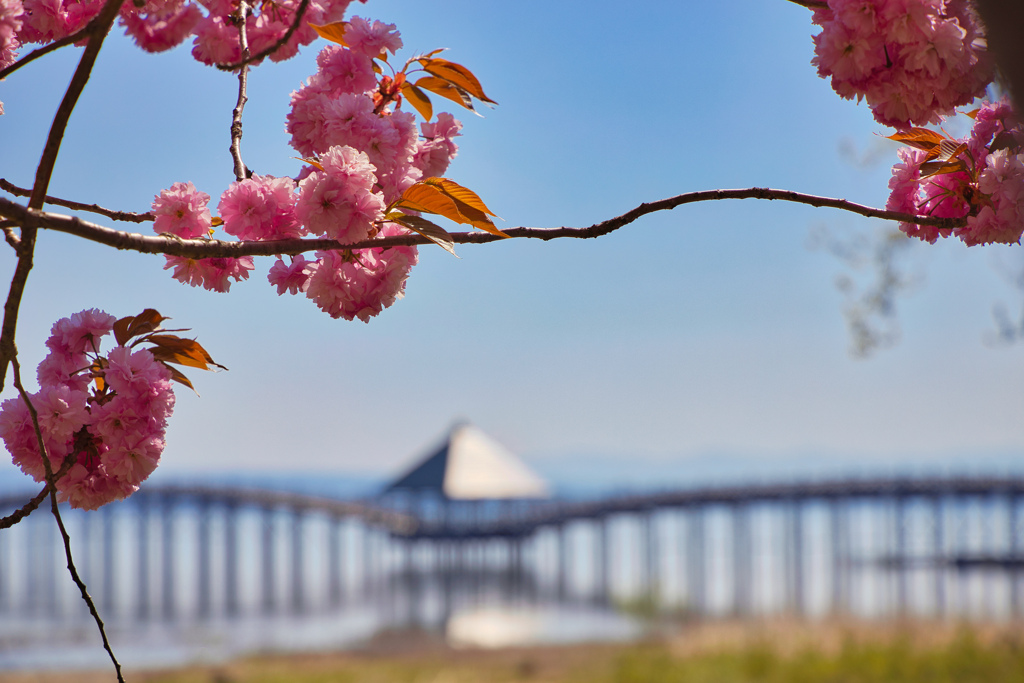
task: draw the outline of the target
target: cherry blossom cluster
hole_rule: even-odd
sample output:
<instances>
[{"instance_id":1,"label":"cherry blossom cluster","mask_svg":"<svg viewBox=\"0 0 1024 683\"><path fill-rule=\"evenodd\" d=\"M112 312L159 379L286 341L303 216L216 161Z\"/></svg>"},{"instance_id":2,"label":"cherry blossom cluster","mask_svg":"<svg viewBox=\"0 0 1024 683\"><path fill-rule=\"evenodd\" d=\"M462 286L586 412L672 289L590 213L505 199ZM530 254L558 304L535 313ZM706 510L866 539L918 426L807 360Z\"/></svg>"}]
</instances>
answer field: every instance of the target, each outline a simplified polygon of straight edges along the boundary
<instances>
[{"instance_id":1,"label":"cherry blossom cluster","mask_svg":"<svg viewBox=\"0 0 1024 683\"><path fill-rule=\"evenodd\" d=\"M929 161L927 152L921 149L904 148L899 151L901 162L894 166L889 186L891 191L886 209L922 215L968 219L965 227L950 230L901 222L900 229L906 234L933 243L939 238L954 234L969 246L993 243L1019 244L1024 227L1024 130L1006 101L997 104L985 103L974 115L974 123L970 136L946 146L961 150L954 158Z\"/></svg>"},{"instance_id":2,"label":"cherry blossom cluster","mask_svg":"<svg viewBox=\"0 0 1024 683\"><path fill-rule=\"evenodd\" d=\"M306 236L330 238L345 243L408 233L405 228L385 220L386 209L419 179L443 175L458 150L454 141L462 125L446 112L416 128L415 114L398 108L401 98L390 76L376 77L374 59L403 47L395 25L354 17L345 24L344 45L329 45L317 56L318 70L292 97L286 126L294 149L309 163L296 179L257 175L232 183L221 195L217 209L225 232L244 240L275 240ZM416 247L316 252L314 261L300 255L278 259L269 271L269 281L282 293L304 294L333 318L369 320L404 295L405 281L418 256ZM155 232L191 239L209 236L214 221L208 206L211 197L188 183L177 183L154 198ZM247 280L253 259L193 259L165 257L176 280L224 293L233 281Z\"/></svg>"},{"instance_id":3,"label":"cherry blossom cluster","mask_svg":"<svg viewBox=\"0 0 1024 683\"><path fill-rule=\"evenodd\" d=\"M112 331L116 318L96 309L89 309L55 322L46 345L50 352L37 369L40 390L29 397L36 412L51 471L57 473L70 455L75 459L68 472L57 481L58 498L78 508L91 509L132 494L157 466L164 447L165 425L176 401L172 389L172 372L148 350L118 345L102 356L99 351L101 339ZM0 407L0 435L17 466L40 483L46 480L46 471L30 411L21 397L5 400Z\"/></svg>"},{"instance_id":4,"label":"cherry blossom cluster","mask_svg":"<svg viewBox=\"0 0 1024 683\"><path fill-rule=\"evenodd\" d=\"M994 74L993 63L987 52L980 24L967 0L827 0L828 7L814 10L813 22L823 29L814 37L815 55L812 61L822 78L829 78L836 93L847 99L866 99L878 123L898 128L937 122L945 115L983 95Z\"/></svg>"},{"instance_id":5,"label":"cherry blossom cluster","mask_svg":"<svg viewBox=\"0 0 1024 683\"><path fill-rule=\"evenodd\" d=\"M148 0L143 3L125 2L120 11L119 21L141 49L150 52L160 52L173 48L194 35L192 55L205 64L235 63L242 59L238 23L239 0ZM46 43L66 37L82 29L103 8L104 0L0 0L0 69L17 59L17 49L25 43ZM251 55L258 53L282 40L293 22L300 4L299 0L269 0L252 3L245 25ZM325 24L341 20L351 0L311 0L298 27L289 40L269 57L275 62L295 56L300 46L307 45L318 37L308 23Z\"/></svg>"}]
</instances>

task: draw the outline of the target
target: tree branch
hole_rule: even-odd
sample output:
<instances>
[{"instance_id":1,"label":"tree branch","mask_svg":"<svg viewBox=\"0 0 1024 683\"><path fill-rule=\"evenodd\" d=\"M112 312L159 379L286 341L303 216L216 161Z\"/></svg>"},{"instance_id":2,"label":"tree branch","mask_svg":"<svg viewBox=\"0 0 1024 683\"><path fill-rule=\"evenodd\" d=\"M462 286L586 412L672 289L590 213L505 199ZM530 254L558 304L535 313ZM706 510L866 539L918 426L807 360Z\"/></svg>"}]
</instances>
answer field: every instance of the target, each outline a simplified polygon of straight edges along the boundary
<instances>
[{"instance_id":1,"label":"tree branch","mask_svg":"<svg viewBox=\"0 0 1024 683\"><path fill-rule=\"evenodd\" d=\"M90 37L75 72L55 115L37 169L31 197L28 206L38 210L42 208L53 169L70 116L88 80L102 44L114 21L124 0L108 0L97 17L90 23ZM4 317L0 333L0 390L5 385L8 363L16 359L15 339L18 316L26 282L33 265L36 230L34 226L22 223L22 231L18 248L18 260L4 307Z\"/></svg>"},{"instance_id":2,"label":"tree branch","mask_svg":"<svg viewBox=\"0 0 1024 683\"><path fill-rule=\"evenodd\" d=\"M346 244L325 238L270 241L255 241L187 240L178 238L125 232L87 222L75 217L32 210L0 196L0 214L20 224L68 233L119 249L146 253L171 255L194 259L227 257L292 255L318 250L380 248L394 246L431 244L430 240L417 234L368 240ZM867 217L927 225L948 229L966 226L966 219L920 216L870 207L845 200L767 188L749 188L692 192L641 205L617 217L583 228L570 227L548 228L518 227L503 230L511 237L547 240L562 238L595 238L614 232L646 215L692 203L730 199L750 199L775 200L843 210ZM497 235L481 232L451 233L453 243L485 243L504 239Z\"/></svg>"},{"instance_id":3,"label":"tree branch","mask_svg":"<svg viewBox=\"0 0 1024 683\"><path fill-rule=\"evenodd\" d=\"M52 42L45 46L36 49L8 66L0 71L0 80L22 67L35 60L59 48L76 42L89 35L93 28L91 22L75 33L60 39Z\"/></svg>"},{"instance_id":4,"label":"tree branch","mask_svg":"<svg viewBox=\"0 0 1024 683\"><path fill-rule=\"evenodd\" d=\"M244 57L241 61L231 64L217 64L216 67L221 70L228 71L233 71L259 61L271 55L289 41L299 26L303 18L309 4L309 0L301 0L300 4L296 11L296 15L292 23L283 36L276 43L253 56Z\"/></svg>"},{"instance_id":5,"label":"tree branch","mask_svg":"<svg viewBox=\"0 0 1024 683\"><path fill-rule=\"evenodd\" d=\"M76 70L54 117L36 173L35 180L29 206L38 209L42 207L65 131L71 115L84 88L87 83L104 40L117 16L124 0L108 0L99 14L90 24L90 37Z\"/></svg>"},{"instance_id":6,"label":"tree branch","mask_svg":"<svg viewBox=\"0 0 1024 683\"><path fill-rule=\"evenodd\" d=\"M80 577L74 563L70 546L70 539L60 514L56 494L56 477L51 465L42 434L37 413L21 381L20 364L16 356L10 358L14 376L14 384L29 411L34 427L37 443L44 467L51 505L51 512L56 521L62 537L69 573L78 587L99 630L103 644L114 666L118 682L124 683L120 665L109 643L103 622L84 582Z\"/></svg>"},{"instance_id":7,"label":"tree branch","mask_svg":"<svg viewBox=\"0 0 1024 683\"><path fill-rule=\"evenodd\" d=\"M237 101L232 113L230 153L234 161L234 172L237 180L240 181L249 177L250 173L243 161L241 156L240 145L243 132L242 121L242 115L247 99L247 84L248 66L244 63L238 74L239 87ZM243 63L249 56L249 49L246 23L251 9L247 0L241 0L238 7L237 16L241 54Z\"/></svg>"},{"instance_id":8,"label":"tree branch","mask_svg":"<svg viewBox=\"0 0 1024 683\"><path fill-rule=\"evenodd\" d=\"M817 9L827 9L829 4L824 0L787 0L790 2L812 10Z\"/></svg>"},{"instance_id":9,"label":"tree branch","mask_svg":"<svg viewBox=\"0 0 1024 683\"><path fill-rule=\"evenodd\" d=\"M49 484L46 484L40 492L23 506L11 514L0 519L0 529L4 529L9 528L15 525L34 511L46 497L49 492ZM70 469L77 460L76 455L72 454L66 458L61 467L54 475L54 480L59 481Z\"/></svg>"},{"instance_id":10,"label":"tree branch","mask_svg":"<svg viewBox=\"0 0 1024 683\"><path fill-rule=\"evenodd\" d=\"M44 203L60 206L71 209L85 211L98 214L117 221L141 223L154 221L155 217L151 212L143 213L129 212L107 209L95 204L87 204L46 195ZM16 196L30 196L32 191L15 185L0 177L0 188Z\"/></svg>"}]
</instances>

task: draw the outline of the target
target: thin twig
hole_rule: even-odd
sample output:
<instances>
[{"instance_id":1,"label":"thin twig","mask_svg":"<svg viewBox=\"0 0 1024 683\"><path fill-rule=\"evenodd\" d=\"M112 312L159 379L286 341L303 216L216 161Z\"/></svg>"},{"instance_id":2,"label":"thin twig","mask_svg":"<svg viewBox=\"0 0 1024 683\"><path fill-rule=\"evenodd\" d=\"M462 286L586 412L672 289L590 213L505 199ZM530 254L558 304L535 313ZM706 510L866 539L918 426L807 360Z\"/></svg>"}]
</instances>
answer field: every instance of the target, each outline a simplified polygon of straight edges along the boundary
<instances>
[{"instance_id":1,"label":"thin twig","mask_svg":"<svg viewBox=\"0 0 1024 683\"><path fill-rule=\"evenodd\" d=\"M273 45L254 55L247 57L236 63L230 64L215 64L218 69L226 71L233 71L263 59L271 55L288 42L298 28L303 18L309 4L309 0L301 0L300 4L296 11L296 16L284 35Z\"/></svg>"},{"instance_id":2,"label":"thin twig","mask_svg":"<svg viewBox=\"0 0 1024 683\"><path fill-rule=\"evenodd\" d=\"M49 492L49 484L46 484L42 490L34 497L19 509L7 516L0 518L0 529L4 529L9 528L15 525L34 511L46 497ZM60 469L54 476L54 481L59 481L70 469L77 461L75 454L70 454L65 460Z\"/></svg>"},{"instance_id":3,"label":"thin twig","mask_svg":"<svg viewBox=\"0 0 1024 683\"><path fill-rule=\"evenodd\" d=\"M430 240L417 234L366 240L347 244L326 238L231 242L218 240L186 239L125 232L87 222L75 217L32 210L0 196L0 214L19 223L71 234L119 249L156 254L163 254L195 259L224 257L292 255L318 250L357 249L429 244ZM726 199L755 199L784 201L843 210L864 216L950 229L966 226L966 219L920 216L870 207L845 200L767 188L698 191L641 205L624 214L585 228L567 227L551 228L517 227L505 229L504 233L511 237L547 240L562 238L594 238L611 233L651 213L673 209L685 204ZM453 243L485 243L504 239L497 235L481 232L450 233Z\"/></svg>"},{"instance_id":4,"label":"thin twig","mask_svg":"<svg viewBox=\"0 0 1024 683\"><path fill-rule=\"evenodd\" d=\"M230 129L231 139L230 152L234 162L234 173L238 181L248 178L250 174L241 156L240 144L243 132L242 121L242 115L247 99L247 78L249 67L244 64L239 71L238 76L239 85L237 101L232 113L232 121ZM237 19L240 45L243 62L249 57L249 50L246 23L251 9L247 0L240 0Z\"/></svg>"},{"instance_id":5,"label":"thin twig","mask_svg":"<svg viewBox=\"0 0 1024 683\"><path fill-rule=\"evenodd\" d=\"M2 226L5 241L17 252L19 250L21 242L19 236L15 233L16 224L9 221L4 221Z\"/></svg>"},{"instance_id":6,"label":"thin twig","mask_svg":"<svg viewBox=\"0 0 1024 683\"><path fill-rule=\"evenodd\" d=\"M44 203L76 210L85 211L102 215L113 220L126 222L141 223L152 221L156 218L151 212L141 213L121 211L108 209L95 204L87 204L46 195ZM22 188L11 183L4 178L0 178L0 188L16 196L31 196L31 189Z\"/></svg>"},{"instance_id":7,"label":"thin twig","mask_svg":"<svg viewBox=\"0 0 1024 683\"><path fill-rule=\"evenodd\" d=\"M103 42L118 14L124 0L108 0L97 17L87 25L91 27L90 37L75 72L55 115L37 169L32 193L28 206L37 210L42 208L66 127L76 103L88 80ZM26 283L33 264L36 235L36 226L20 223L22 227L17 262L7 298L4 305L4 317L0 333L0 390L5 384L8 365L16 356L15 340L18 317Z\"/></svg>"},{"instance_id":8,"label":"thin twig","mask_svg":"<svg viewBox=\"0 0 1024 683\"><path fill-rule=\"evenodd\" d=\"M60 514L56 493L56 478L49 460L38 418L38 414L21 382L20 364L16 355L9 360L13 368L14 385L25 402L31 416L46 475L47 486L51 503L51 511L56 521L62 537L69 573L79 589L99 630L103 644L114 666L118 682L124 683L120 665L109 643L103 622L84 582L80 577L74 563L70 546L70 539Z\"/></svg>"},{"instance_id":9,"label":"thin twig","mask_svg":"<svg viewBox=\"0 0 1024 683\"><path fill-rule=\"evenodd\" d=\"M77 42L90 33L93 27L91 22L77 32L36 49L16 61L0 71L0 79L6 78L10 74L31 62L61 47Z\"/></svg>"},{"instance_id":10,"label":"thin twig","mask_svg":"<svg viewBox=\"0 0 1024 683\"><path fill-rule=\"evenodd\" d=\"M817 9L828 9L828 3L824 0L788 0L788 1L812 10Z\"/></svg>"}]
</instances>

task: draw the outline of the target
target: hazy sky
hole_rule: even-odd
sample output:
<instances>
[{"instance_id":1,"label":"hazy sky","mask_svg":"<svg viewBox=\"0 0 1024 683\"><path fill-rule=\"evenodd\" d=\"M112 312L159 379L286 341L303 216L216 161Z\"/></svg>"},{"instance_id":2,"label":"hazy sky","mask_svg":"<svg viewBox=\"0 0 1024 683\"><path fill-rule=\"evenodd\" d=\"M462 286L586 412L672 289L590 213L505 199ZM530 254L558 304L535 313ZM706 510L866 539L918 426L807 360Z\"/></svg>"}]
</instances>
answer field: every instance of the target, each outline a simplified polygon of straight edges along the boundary
<instances>
[{"instance_id":1,"label":"hazy sky","mask_svg":"<svg viewBox=\"0 0 1024 683\"><path fill-rule=\"evenodd\" d=\"M42 234L17 339L24 365L34 368L53 320L93 306L122 317L152 306L190 329L230 373L190 373L202 397L180 390L162 466L169 471L253 469L390 473L433 444L455 418L467 418L532 461L598 454L687 467L688 458L715 453L775 458L798 454L886 463L894 459L1024 453L1024 347L987 344L995 303L1019 310L1022 296L999 271L1021 266L1020 248L965 249L959 242L915 249L908 260L917 285L899 304L900 343L869 360L853 360L835 279L845 268L833 255L808 248L815 230L843 238L871 234L885 225L838 211L747 200L689 206L648 218L600 240L463 245L459 261L437 248L422 248L404 299L368 324L332 320L304 298L281 297L264 281L269 259L227 296L190 288L170 279L160 257L122 253L62 234ZM866 107L839 99L814 72L809 11L783 0L694 3L372 1L351 11L398 24L408 54L444 46L450 59L470 66L499 106L482 117L453 112L466 123L459 156L447 175L472 188L511 226L587 225L649 201L700 188L767 186L842 197L881 207L897 144L881 139ZM117 31L106 47L68 130L50 193L125 210L146 211L157 191L189 179L216 199L233 178L227 143L236 79L192 61L187 45L164 55L144 55ZM29 185L50 120L80 51L72 47L40 60L0 85L7 114L0 119L0 176ZM242 150L248 165L259 173L293 176L299 169L282 128L290 92L314 71L316 43L290 62L260 66L252 75ZM15 261L9 251L0 258L0 277L7 282Z\"/></svg>"}]
</instances>

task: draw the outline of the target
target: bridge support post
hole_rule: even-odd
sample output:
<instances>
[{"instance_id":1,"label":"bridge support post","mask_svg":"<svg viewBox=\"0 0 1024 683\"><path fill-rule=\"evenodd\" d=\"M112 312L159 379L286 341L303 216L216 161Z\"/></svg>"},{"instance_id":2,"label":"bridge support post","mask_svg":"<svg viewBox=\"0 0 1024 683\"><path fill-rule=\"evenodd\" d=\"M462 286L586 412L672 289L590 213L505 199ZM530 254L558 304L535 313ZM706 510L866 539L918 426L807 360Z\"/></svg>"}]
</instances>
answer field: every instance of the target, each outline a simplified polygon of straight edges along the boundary
<instances>
[{"instance_id":1,"label":"bridge support post","mask_svg":"<svg viewBox=\"0 0 1024 683\"><path fill-rule=\"evenodd\" d=\"M210 501L201 498L198 504L197 534L198 580L198 614L200 618L209 618L212 614L212 603L211 568L212 564L210 530Z\"/></svg>"},{"instance_id":2,"label":"bridge support post","mask_svg":"<svg viewBox=\"0 0 1024 683\"><path fill-rule=\"evenodd\" d=\"M174 545L174 513L175 503L172 497L166 496L161 509L161 525L162 539L161 558L162 562L161 589L162 613L165 619L174 619L176 615L174 583L175 579L174 560L176 555Z\"/></svg>"},{"instance_id":3,"label":"bridge support post","mask_svg":"<svg viewBox=\"0 0 1024 683\"><path fill-rule=\"evenodd\" d=\"M115 588L116 584L114 518L114 508L108 505L103 507L102 517L103 529L103 536L102 540L103 548L103 582L101 606L104 613L112 616L115 609Z\"/></svg>"},{"instance_id":4,"label":"bridge support post","mask_svg":"<svg viewBox=\"0 0 1024 683\"><path fill-rule=\"evenodd\" d=\"M276 517L274 508L267 506L262 508L261 537L261 605L264 613L269 614L275 612L275 595L276 591L275 560L274 556Z\"/></svg>"},{"instance_id":5,"label":"bridge support post","mask_svg":"<svg viewBox=\"0 0 1024 683\"><path fill-rule=\"evenodd\" d=\"M609 517L603 517L595 520L594 539L595 587L593 599L597 605L604 606L610 604L609 547L609 539L608 535Z\"/></svg>"},{"instance_id":6,"label":"bridge support post","mask_svg":"<svg viewBox=\"0 0 1024 683\"><path fill-rule=\"evenodd\" d=\"M900 617L907 617L909 610L909 588L911 569L911 561L907 530L908 518L907 513L910 501L909 497L899 494L894 501L894 534L895 546L892 557L896 574L897 598L897 612Z\"/></svg>"},{"instance_id":7,"label":"bridge support post","mask_svg":"<svg viewBox=\"0 0 1024 683\"><path fill-rule=\"evenodd\" d=\"M789 503L788 518L787 544L788 550L788 586L789 605L791 612L798 616L805 616L804 581L804 547L803 506L799 500L794 500Z\"/></svg>"},{"instance_id":8,"label":"bridge support post","mask_svg":"<svg viewBox=\"0 0 1024 683\"><path fill-rule=\"evenodd\" d=\"M328 577L328 597L331 607L339 607L343 601L343 581L342 564L343 560L342 539L342 518L333 515L329 520L327 569Z\"/></svg>"},{"instance_id":9,"label":"bridge support post","mask_svg":"<svg viewBox=\"0 0 1024 683\"><path fill-rule=\"evenodd\" d=\"M687 551L687 602L694 614L702 617L707 615L709 607L706 593L707 589L706 574L707 559L705 555L705 511L698 505L694 505L689 508L686 527L687 531L686 547Z\"/></svg>"},{"instance_id":10,"label":"bridge support post","mask_svg":"<svg viewBox=\"0 0 1024 683\"><path fill-rule=\"evenodd\" d=\"M644 546L642 557L644 569L642 593L642 598L649 603L652 610L657 613L660 588L660 574L659 570L660 556L657 532L657 525L656 512L653 508L645 511L641 514L642 536Z\"/></svg>"},{"instance_id":11,"label":"bridge support post","mask_svg":"<svg viewBox=\"0 0 1024 683\"><path fill-rule=\"evenodd\" d=\"M228 617L236 617L240 614L239 593L239 554L237 534L238 516L238 507L233 503L228 503L225 507L224 523L225 579L225 612Z\"/></svg>"},{"instance_id":12,"label":"bridge support post","mask_svg":"<svg viewBox=\"0 0 1024 683\"><path fill-rule=\"evenodd\" d=\"M937 494L932 501L933 533L932 547L933 565L934 612L936 616L941 618L947 616L947 604L946 589L948 556L946 548L944 507L942 497Z\"/></svg>"},{"instance_id":13,"label":"bridge support post","mask_svg":"<svg viewBox=\"0 0 1024 683\"><path fill-rule=\"evenodd\" d=\"M291 592L291 603L292 611L298 614L303 612L305 608L304 583L304 536L305 528L303 511L295 508L292 512L291 550L292 563L291 568L292 587Z\"/></svg>"},{"instance_id":14,"label":"bridge support post","mask_svg":"<svg viewBox=\"0 0 1024 683\"><path fill-rule=\"evenodd\" d=\"M1024 604L1022 604L1022 593L1020 584L1021 576L1021 519L1021 494L1013 493L1008 497L1009 515L1008 531L1010 538L1007 548L1011 558L1011 562L1007 569L1010 585L1010 602L1011 618L1018 619L1024 614Z\"/></svg>"},{"instance_id":15,"label":"bridge support post","mask_svg":"<svg viewBox=\"0 0 1024 683\"><path fill-rule=\"evenodd\" d=\"M829 506L831 543L830 541L832 584L830 609L834 616L840 616L851 612L850 595L849 552L849 512L847 501L842 498L833 498Z\"/></svg>"},{"instance_id":16,"label":"bridge support post","mask_svg":"<svg viewBox=\"0 0 1024 683\"><path fill-rule=\"evenodd\" d=\"M137 565L138 574L137 597L137 616L139 620L147 620L150 616L150 592L151 582L149 562L150 549L149 536L150 521L148 499L145 495L140 495L137 502L137 521L138 527L137 550L138 554Z\"/></svg>"},{"instance_id":17,"label":"bridge support post","mask_svg":"<svg viewBox=\"0 0 1024 683\"><path fill-rule=\"evenodd\" d=\"M556 527L558 547L558 568L556 597L559 602L570 602L572 595L571 580L572 568L571 545L569 522L563 522Z\"/></svg>"},{"instance_id":18,"label":"bridge support post","mask_svg":"<svg viewBox=\"0 0 1024 683\"><path fill-rule=\"evenodd\" d=\"M750 530L750 513L746 504L742 503L736 503L733 508L733 604L734 611L737 616L748 616L752 613L753 583L754 576L751 565L752 557L752 540Z\"/></svg>"}]
</instances>

